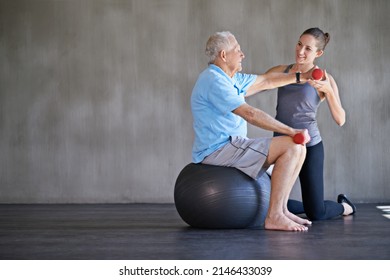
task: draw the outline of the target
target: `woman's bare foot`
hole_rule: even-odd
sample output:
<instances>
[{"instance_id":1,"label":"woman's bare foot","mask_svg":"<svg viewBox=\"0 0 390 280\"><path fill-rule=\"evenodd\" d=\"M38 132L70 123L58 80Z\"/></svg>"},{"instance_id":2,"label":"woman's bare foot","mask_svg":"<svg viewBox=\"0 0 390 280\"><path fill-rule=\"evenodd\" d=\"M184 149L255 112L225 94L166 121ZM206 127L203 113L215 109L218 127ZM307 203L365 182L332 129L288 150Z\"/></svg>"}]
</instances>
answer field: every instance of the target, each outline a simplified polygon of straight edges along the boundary
<instances>
[{"instance_id":1,"label":"woman's bare foot","mask_svg":"<svg viewBox=\"0 0 390 280\"><path fill-rule=\"evenodd\" d=\"M293 221L283 214L277 214L279 215L268 216L266 217L265 222L265 229L272 230L293 231L306 231L309 229L305 226L300 224Z\"/></svg>"},{"instance_id":2,"label":"woman's bare foot","mask_svg":"<svg viewBox=\"0 0 390 280\"><path fill-rule=\"evenodd\" d=\"M304 219L288 211L287 210L284 214L290 219L295 222L302 225L310 225L313 223L310 220L306 219Z\"/></svg>"}]
</instances>

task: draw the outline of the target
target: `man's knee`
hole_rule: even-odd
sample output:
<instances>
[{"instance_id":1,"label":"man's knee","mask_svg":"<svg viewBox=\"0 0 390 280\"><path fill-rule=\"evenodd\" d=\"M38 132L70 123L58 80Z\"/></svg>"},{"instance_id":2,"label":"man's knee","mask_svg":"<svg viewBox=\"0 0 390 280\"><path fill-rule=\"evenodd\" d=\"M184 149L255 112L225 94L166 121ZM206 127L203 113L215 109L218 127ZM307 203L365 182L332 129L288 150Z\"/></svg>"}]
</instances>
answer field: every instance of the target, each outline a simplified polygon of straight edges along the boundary
<instances>
[{"instance_id":1,"label":"man's knee","mask_svg":"<svg viewBox=\"0 0 390 280\"><path fill-rule=\"evenodd\" d=\"M281 137L276 137L272 139L269 152L269 160L275 160L281 156L288 156L295 159L300 159L305 157L306 155L306 148L304 145L296 144L293 141L291 137L285 136L279 136Z\"/></svg>"},{"instance_id":2,"label":"man's knee","mask_svg":"<svg viewBox=\"0 0 390 280\"><path fill-rule=\"evenodd\" d=\"M285 154L290 157L296 159L301 159L305 157L306 155L306 146L300 144L296 144L292 141L286 145Z\"/></svg>"},{"instance_id":3,"label":"man's knee","mask_svg":"<svg viewBox=\"0 0 390 280\"><path fill-rule=\"evenodd\" d=\"M306 155L306 146L300 144L296 144L294 143L290 146L292 150L292 153L296 154L296 155L301 157Z\"/></svg>"}]
</instances>

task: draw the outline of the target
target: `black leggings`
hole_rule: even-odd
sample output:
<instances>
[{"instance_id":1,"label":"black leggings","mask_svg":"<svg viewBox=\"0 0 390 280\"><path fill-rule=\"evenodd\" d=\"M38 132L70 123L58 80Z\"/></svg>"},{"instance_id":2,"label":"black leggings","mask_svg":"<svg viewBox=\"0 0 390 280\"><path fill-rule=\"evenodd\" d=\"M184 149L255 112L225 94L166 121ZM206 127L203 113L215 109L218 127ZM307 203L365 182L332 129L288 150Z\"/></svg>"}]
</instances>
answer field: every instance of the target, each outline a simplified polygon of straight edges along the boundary
<instances>
[{"instance_id":1,"label":"black leggings","mask_svg":"<svg viewBox=\"0 0 390 280\"><path fill-rule=\"evenodd\" d=\"M323 164L324 166L324 150L323 143L321 142L311 147L307 147L307 154L299 176L301 186L302 202L294 200L288 200L288 207L289 211L295 214L300 214L305 213L308 218L312 220L324 220L333 218L342 215L344 211L344 207L340 204L336 202L328 200L324 201Z\"/></svg>"}]
</instances>

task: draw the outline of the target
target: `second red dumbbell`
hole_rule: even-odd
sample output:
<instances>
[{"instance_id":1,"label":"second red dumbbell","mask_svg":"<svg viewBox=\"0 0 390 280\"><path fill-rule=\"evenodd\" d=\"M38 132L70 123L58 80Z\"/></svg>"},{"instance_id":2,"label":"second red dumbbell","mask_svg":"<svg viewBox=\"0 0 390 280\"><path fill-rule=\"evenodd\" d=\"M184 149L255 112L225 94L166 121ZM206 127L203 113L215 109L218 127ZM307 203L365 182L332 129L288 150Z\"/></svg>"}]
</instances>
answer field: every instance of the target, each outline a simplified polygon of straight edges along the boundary
<instances>
[{"instance_id":1,"label":"second red dumbbell","mask_svg":"<svg viewBox=\"0 0 390 280\"><path fill-rule=\"evenodd\" d=\"M310 137L307 130L302 131L304 132L300 132L294 135L293 140L296 144L305 144L309 142L311 138Z\"/></svg>"}]
</instances>

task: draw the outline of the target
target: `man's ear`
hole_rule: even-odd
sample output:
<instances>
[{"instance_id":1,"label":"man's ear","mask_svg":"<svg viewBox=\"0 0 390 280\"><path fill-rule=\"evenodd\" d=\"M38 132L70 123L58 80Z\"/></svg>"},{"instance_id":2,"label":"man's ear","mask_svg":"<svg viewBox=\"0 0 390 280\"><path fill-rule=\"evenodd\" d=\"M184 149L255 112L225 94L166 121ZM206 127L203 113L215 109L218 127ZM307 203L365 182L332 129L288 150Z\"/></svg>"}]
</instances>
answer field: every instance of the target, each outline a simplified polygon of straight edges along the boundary
<instances>
[{"instance_id":1,"label":"man's ear","mask_svg":"<svg viewBox=\"0 0 390 280\"><path fill-rule=\"evenodd\" d=\"M226 58L227 54L225 50L221 50L223 51L220 51L219 55L221 59L225 62L226 62Z\"/></svg>"}]
</instances>

